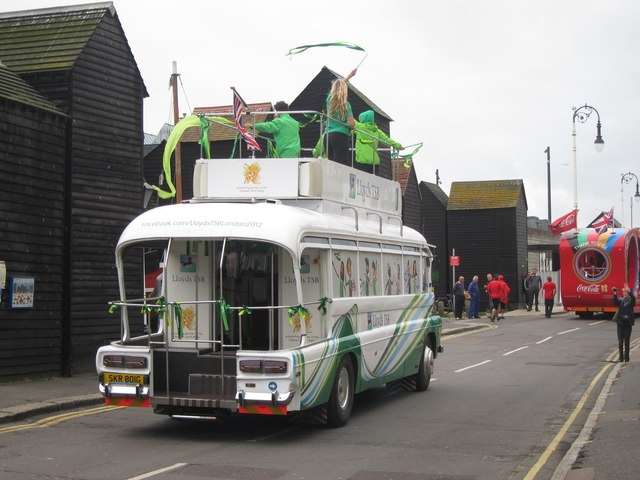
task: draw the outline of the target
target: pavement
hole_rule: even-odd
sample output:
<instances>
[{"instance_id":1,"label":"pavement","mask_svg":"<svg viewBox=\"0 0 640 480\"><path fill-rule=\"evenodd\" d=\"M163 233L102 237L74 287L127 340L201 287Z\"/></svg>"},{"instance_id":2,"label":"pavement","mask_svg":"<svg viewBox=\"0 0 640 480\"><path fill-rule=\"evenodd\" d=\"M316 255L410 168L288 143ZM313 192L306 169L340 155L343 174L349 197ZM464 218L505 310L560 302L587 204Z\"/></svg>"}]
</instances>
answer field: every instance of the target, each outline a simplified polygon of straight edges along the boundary
<instances>
[{"instance_id":1,"label":"pavement","mask_svg":"<svg viewBox=\"0 0 640 480\"><path fill-rule=\"evenodd\" d=\"M640 468L640 456L636 455L640 421L640 343L632 334L631 362L627 363L617 363L605 374L606 381L580 435L570 448L551 480L590 480L612 478L619 480L637 479ZM102 397L98 392L97 374L93 372L66 377L29 379L0 384L0 424L26 420L33 416L104 404ZM453 318L443 317L443 336L484 328L491 324L488 318L457 320ZM538 315L542 317L542 313L523 310L507 312L505 322L510 316ZM615 335L612 340L612 351L615 347Z\"/></svg>"}]
</instances>

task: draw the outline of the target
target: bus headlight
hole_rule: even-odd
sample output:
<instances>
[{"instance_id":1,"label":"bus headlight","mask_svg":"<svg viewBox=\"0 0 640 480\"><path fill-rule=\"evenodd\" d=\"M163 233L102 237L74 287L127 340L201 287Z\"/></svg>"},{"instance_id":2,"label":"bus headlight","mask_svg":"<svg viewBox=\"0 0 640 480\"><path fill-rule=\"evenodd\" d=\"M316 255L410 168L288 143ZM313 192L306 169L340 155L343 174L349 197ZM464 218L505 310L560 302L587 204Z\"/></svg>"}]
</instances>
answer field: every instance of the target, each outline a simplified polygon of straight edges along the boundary
<instances>
[{"instance_id":1,"label":"bus headlight","mask_svg":"<svg viewBox=\"0 0 640 480\"><path fill-rule=\"evenodd\" d=\"M110 368L137 369L146 369L148 365L148 361L146 357L139 356L117 355L105 355L103 358L103 366Z\"/></svg>"},{"instance_id":2,"label":"bus headlight","mask_svg":"<svg viewBox=\"0 0 640 480\"><path fill-rule=\"evenodd\" d=\"M282 374L286 374L288 369L286 361L280 360L241 360L239 363L239 368L241 372L246 373Z\"/></svg>"}]
</instances>

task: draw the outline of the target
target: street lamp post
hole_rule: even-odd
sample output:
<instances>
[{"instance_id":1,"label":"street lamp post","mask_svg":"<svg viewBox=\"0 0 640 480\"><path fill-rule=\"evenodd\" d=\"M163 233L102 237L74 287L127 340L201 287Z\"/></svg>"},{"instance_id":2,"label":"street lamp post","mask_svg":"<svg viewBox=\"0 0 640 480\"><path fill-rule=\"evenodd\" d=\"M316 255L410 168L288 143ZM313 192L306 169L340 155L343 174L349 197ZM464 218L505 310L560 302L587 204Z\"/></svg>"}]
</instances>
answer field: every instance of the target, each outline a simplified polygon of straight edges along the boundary
<instances>
[{"instance_id":1,"label":"street lamp post","mask_svg":"<svg viewBox=\"0 0 640 480\"><path fill-rule=\"evenodd\" d=\"M550 147L548 146L545 151L547 155L547 187L548 213L548 217L549 221L552 221L551 212L551 187L550 164Z\"/></svg>"},{"instance_id":2,"label":"street lamp post","mask_svg":"<svg viewBox=\"0 0 640 480\"><path fill-rule=\"evenodd\" d=\"M573 169L574 205L574 209L578 210L577 178L577 166L576 143L576 120L581 123L585 123L593 112L595 112L597 116L597 134L594 143L594 147L599 154L604 148L604 141L601 135L601 125L599 112L593 107L586 104L585 105L577 108L573 107L574 112L572 122L573 150Z\"/></svg>"},{"instance_id":3,"label":"street lamp post","mask_svg":"<svg viewBox=\"0 0 640 480\"><path fill-rule=\"evenodd\" d=\"M630 228L633 228L633 199L635 198L636 201L640 201L640 193L638 177L632 172L629 172L625 174L621 174L621 218L624 223L623 211L624 207L623 185L631 183L632 178L635 178L636 182L636 189L635 196L631 197L630 206Z\"/></svg>"}]
</instances>

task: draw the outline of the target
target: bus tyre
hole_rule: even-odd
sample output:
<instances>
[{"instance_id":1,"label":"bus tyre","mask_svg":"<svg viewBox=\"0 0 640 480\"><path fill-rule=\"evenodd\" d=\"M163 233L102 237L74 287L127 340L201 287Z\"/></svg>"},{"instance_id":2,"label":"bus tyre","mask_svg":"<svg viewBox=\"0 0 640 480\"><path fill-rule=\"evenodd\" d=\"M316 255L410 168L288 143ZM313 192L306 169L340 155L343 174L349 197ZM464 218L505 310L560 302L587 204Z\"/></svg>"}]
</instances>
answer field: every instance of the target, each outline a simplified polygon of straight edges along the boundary
<instances>
[{"instance_id":1,"label":"bus tyre","mask_svg":"<svg viewBox=\"0 0 640 480\"><path fill-rule=\"evenodd\" d=\"M434 355L429 341L427 342L421 356L418 372L416 376L415 389L419 392L427 390L429 386L431 377L434 369Z\"/></svg>"},{"instance_id":2,"label":"bus tyre","mask_svg":"<svg viewBox=\"0 0 640 480\"><path fill-rule=\"evenodd\" d=\"M344 426L350 417L354 401L354 369L353 364L349 356L346 356L341 359L334 382L327 407L327 425L334 428Z\"/></svg>"}]
</instances>

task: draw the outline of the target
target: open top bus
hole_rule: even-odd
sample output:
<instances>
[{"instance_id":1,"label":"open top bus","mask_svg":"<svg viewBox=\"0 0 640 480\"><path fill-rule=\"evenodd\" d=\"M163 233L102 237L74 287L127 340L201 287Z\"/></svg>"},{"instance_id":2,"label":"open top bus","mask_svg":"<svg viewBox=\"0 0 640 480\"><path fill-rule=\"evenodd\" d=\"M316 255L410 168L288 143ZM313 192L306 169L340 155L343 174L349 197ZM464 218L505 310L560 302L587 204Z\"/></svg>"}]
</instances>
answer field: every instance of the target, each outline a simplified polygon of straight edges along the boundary
<instances>
[{"instance_id":1,"label":"open top bus","mask_svg":"<svg viewBox=\"0 0 640 480\"><path fill-rule=\"evenodd\" d=\"M155 208L138 216L125 228L115 250L120 299L111 303L111 311L121 316L121 337L100 348L95 358L100 390L108 404L152 407L156 413L173 416L220 417L232 414L288 415L315 408L330 426L343 426L350 416L355 394L370 388L397 383L420 392L428 388L437 354L442 352L440 317L435 314L431 280L432 249L421 234L401 224L402 200L400 184L323 158L198 160L195 171L193 200ZM147 272L146 295L139 295Z\"/></svg>"}]
</instances>

